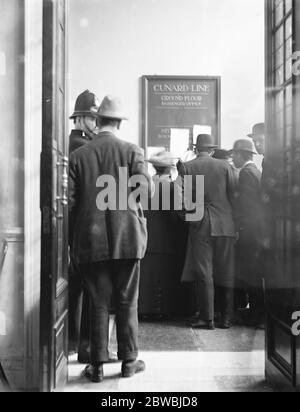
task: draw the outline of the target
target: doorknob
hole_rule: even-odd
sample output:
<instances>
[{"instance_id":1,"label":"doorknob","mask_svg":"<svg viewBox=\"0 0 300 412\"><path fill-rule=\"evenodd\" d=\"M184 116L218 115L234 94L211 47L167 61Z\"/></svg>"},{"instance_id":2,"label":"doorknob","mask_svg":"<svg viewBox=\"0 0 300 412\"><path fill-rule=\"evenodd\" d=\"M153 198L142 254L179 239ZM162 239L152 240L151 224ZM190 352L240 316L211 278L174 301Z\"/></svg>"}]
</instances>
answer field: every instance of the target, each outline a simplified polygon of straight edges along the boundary
<instances>
[{"instance_id":1,"label":"doorknob","mask_svg":"<svg viewBox=\"0 0 300 412\"><path fill-rule=\"evenodd\" d=\"M61 185L62 191L62 195L56 197L56 200L61 202L63 206L67 206L68 204L68 172L67 168L68 168L69 161L68 157L63 156L61 162L56 162L57 167L62 167L63 169L62 174Z\"/></svg>"},{"instance_id":2,"label":"doorknob","mask_svg":"<svg viewBox=\"0 0 300 412\"><path fill-rule=\"evenodd\" d=\"M62 160L61 162L57 162L56 166L57 164L58 168L59 166L66 167L68 166L69 161L68 157L64 156L63 158L62 156Z\"/></svg>"},{"instance_id":3,"label":"doorknob","mask_svg":"<svg viewBox=\"0 0 300 412\"><path fill-rule=\"evenodd\" d=\"M62 196L58 196L56 197L57 201L61 201L63 206L67 206L68 204L68 175L66 171L65 170L62 176L62 182L61 186L62 188Z\"/></svg>"}]
</instances>

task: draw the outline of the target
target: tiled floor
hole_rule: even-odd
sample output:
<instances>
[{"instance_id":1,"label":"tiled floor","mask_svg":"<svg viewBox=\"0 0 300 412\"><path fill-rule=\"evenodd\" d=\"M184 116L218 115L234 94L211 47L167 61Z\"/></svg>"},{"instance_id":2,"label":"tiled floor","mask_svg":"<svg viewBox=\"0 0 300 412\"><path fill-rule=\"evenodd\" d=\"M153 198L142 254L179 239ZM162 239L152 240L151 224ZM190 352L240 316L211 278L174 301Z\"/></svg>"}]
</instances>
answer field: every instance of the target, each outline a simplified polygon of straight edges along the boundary
<instances>
[{"instance_id":1,"label":"tiled floor","mask_svg":"<svg viewBox=\"0 0 300 412\"><path fill-rule=\"evenodd\" d=\"M81 377L81 373L84 367L76 362L76 357L70 358L69 377L69 382L65 390L69 392L75 391L106 392L214 392L239 391L270 392L274 389L264 380L264 332L241 327L235 327L227 331L195 331L185 326L184 321L160 322L141 322L140 327L140 358L146 362L147 368L145 373L137 375L130 379L121 379L120 374L120 363L105 365L105 380L100 384L92 384L85 378ZM111 349L116 351L115 331L112 332Z\"/></svg>"}]
</instances>

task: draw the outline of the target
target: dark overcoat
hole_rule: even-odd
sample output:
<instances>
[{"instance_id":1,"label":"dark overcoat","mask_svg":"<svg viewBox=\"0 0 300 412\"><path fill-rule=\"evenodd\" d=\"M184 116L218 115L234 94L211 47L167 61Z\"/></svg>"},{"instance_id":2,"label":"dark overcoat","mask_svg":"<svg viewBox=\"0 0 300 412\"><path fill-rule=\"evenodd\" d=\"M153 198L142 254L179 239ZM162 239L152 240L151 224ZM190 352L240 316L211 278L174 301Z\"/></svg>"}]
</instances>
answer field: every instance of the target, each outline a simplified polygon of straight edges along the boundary
<instances>
[{"instance_id":1,"label":"dark overcoat","mask_svg":"<svg viewBox=\"0 0 300 412\"><path fill-rule=\"evenodd\" d=\"M91 139L85 135L84 134L81 130L74 130L76 129L72 130L69 139L69 153L71 153L89 142Z\"/></svg>"},{"instance_id":2,"label":"dark overcoat","mask_svg":"<svg viewBox=\"0 0 300 412\"><path fill-rule=\"evenodd\" d=\"M210 157L208 153L203 153L195 159L187 163L180 163L178 166L180 176L190 175L194 177L199 176L204 176L204 216L201 221L189 223L189 233L185 269L182 277L182 281L187 282L198 280L194 277L195 271L195 267L198 267L198 260L203 251L199 245L199 240L207 239L208 227L211 237L223 237L236 238L236 231L233 214L233 206L235 187L235 183L233 173L230 165L223 161ZM195 191L197 187L193 183L193 198L196 199Z\"/></svg>"},{"instance_id":3,"label":"dark overcoat","mask_svg":"<svg viewBox=\"0 0 300 412\"><path fill-rule=\"evenodd\" d=\"M261 192L261 182L262 174L254 163L252 162L246 165L240 172L238 188L237 208L236 213L239 228L240 237L245 237L247 242L254 240L261 240L263 231L263 206Z\"/></svg>"},{"instance_id":4,"label":"dark overcoat","mask_svg":"<svg viewBox=\"0 0 300 412\"><path fill-rule=\"evenodd\" d=\"M142 315L179 315L186 314L190 308L189 299L186 289L182 287L180 280L182 273L184 263L187 234L186 236L187 227L184 222L180 219L174 209L174 198L175 184L168 176L160 177L156 175L153 179L155 184L155 196L159 196L159 202L157 202L158 210L151 210L151 204L145 214L147 218L148 232L148 243L146 255L141 264L140 296L139 301L139 313ZM170 210L166 210L168 205Z\"/></svg>"},{"instance_id":5,"label":"dark overcoat","mask_svg":"<svg viewBox=\"0 0 300 412\"><path fill-rule=\"evenodd\" d=\"M97 262L107 260L140 259L144 257L147 244L147 233L146 220L138 204L136 210L131 209L123 210L117 205L116 211L112 206L107 210L100 210L97 199L105 187L99 186L99 178L106 176L116 182L115 190L117 197L121 187L119 177L120 168L127 168L129 178L138 174L144 177L143 183L140 187L140 191L145 193L145 196L151 196L151 180L146 167L141 149L134 145L121 140L109 132L102 132L93 140L70 155L69 204L70 234L73 245L73 253L79 263Z\"/></svg>"},{"instance_id":6,"label":"dark overcoat","mask_svg":"<svg viewBox=\"0 0 300 412\"><path fill-rule=\"evenodd\" d=\"M261 287L262 281L260 276L261 272L260 263L263 232L263 206L261 194L261 173L254 163L249 163L241 170L240 174L238 190L237 207L236 213L239 232L239 240L237 246L237 278L250 285L257 287Z\"/></svg>"}]
</instances>

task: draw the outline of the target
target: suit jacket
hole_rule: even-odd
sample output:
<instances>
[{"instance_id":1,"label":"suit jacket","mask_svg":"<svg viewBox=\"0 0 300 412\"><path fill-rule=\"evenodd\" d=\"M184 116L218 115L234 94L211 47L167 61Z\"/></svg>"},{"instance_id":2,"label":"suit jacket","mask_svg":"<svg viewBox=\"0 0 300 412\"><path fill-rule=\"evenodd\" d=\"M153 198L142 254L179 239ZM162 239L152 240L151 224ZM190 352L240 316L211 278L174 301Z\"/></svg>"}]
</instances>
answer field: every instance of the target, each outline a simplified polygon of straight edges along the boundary
<instances>
[{"instance_id":1,"label":"suit jacket","mask_svg":"<svg viewBox=\"0 0 300 412\"><path fill-rule=\"evenodd\" d=\"M116 183L114 192L118 195L120 188L124 188L128 181L120 185L119 172L119 167L128 168L128 178L137 175L143 175L145 183L141 185L140 190L146 196L151 196L151 179L148 173L141 150L136 146L123 141L119 139L110 132L101 132L95 139L74 152L70 155L69 204L70 235L73 245L73 252L76 259L79 263L97 262L106 260L139 259L144 258L147 242L147 231L145 219L139 205L136 210L121 210L117 198L116 211L110 203L108 210L100 210L97 199L105 193L106 187L97 187L98 177L110 176Z\"/></svg>"},{"instance_id":2,"label":"suit jacket","mask_svg":"<svg viewBox=\"0 0 300 412\"><path fill-rule=\"evenodd\" d=\"M263 225L263 207L261 193L261 180L262 174L254 163L249 163L241 170L239 179L237 205L237 217L240 233L249 240L252 239L259 239L262 237Z\"/></svg>"},{"instance_id":3,"label":"suit jacket","mask_svg":"<svg viewBox=\"0 0 300 412\"><path fill-rule=\"evenodd\" d=\"M69 152L70 154L74 151L81 147L90 141L91 139L84 135L82 131L80 130L74 130L76 129L72 130L69 139Z\"/></svg>"},{"instance_id":4,"label":"suit jacket","mask_svg":"<svg viewBox=\"0 0 300 412\"><path fill-rule=\"evenodd\" d=\"M204 201L205 209L203 221L198 223L191 223L191 225L201 225L206 233L207 224L210 226L211 236L216 237L235 237L236 233L233 215L233 201L235 186L233 173L230 165L222 160L214 159L204 152L194 160L186 163L178 164L178 169L180 176L189 175L193 176L194 178L198 175L204 175ZM192 190L194 201L196 198L196 186L194 181ZM201 228L199 234L201 237Z\"/></svg>"}]
</instances>

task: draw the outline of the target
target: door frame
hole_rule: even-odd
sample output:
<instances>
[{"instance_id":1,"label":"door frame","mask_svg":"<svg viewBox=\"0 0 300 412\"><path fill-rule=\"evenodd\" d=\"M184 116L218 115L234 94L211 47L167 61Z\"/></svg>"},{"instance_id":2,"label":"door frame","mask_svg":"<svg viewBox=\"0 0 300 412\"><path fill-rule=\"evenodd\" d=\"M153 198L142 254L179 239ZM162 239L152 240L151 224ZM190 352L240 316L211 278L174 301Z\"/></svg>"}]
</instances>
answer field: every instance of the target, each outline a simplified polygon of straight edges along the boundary
<instances>
[{"instance_id":1,"label":"door frame","mask_svg":"<svg viewBox=\"0 0 300 412\"><path fill-rule=\"evenodd\" d=\"M40 391L47 392L62 390L67 380L68 372L68 245L67 170L68 166L67 149L67 92L66 81L67 67L66 63L67 15L67 0L43 0L43 85L42 104L43 116L42 131L41 176L41 210L42 216L41 239L41 276L40 335Z\"/></svg>"},{"instance_id":2,"label":"door frame","mask_svg":"<svg viewBox=\"0 0 300 412\"><path fill-rule=\"evenodd\" d=\"M290 244L292 255L283 257L285 263L290 261L290 267L285 280L275 275L276 270L272 271L272 265L268 265L266 276L269 280L266 284L266 307L267 311L266 334L266 377L271 381L290 391L300 391L300 339L292 334L291 326L292 322L291 314L296 303L296 286L294 280L298 267L295 250L299 249L294 235L284 231L284 240L287 244L287 239L291 239ZM296 172L295 152L300 150L296 135L300 128L300 123L296 113L300 106L300 93L298 93L298 100L296 100L296 86L300 79L294 78L283 78L287 82L277 87L283 90L291 83L293 90L293 115L292 124L294 128L290 145L285 142L279 145L276 139L272 144L271 137L276 138L279 134L274 124L275 112L273 61L274 42L273 4L273 0L265 0L266 54L266 104L267 138L266 144L267 150L266 164L270 155L281 153L282 157L284 151L291 154L291 159L284 161L283 170L286 174L289 165L294 185ZM295 50L299 50L300 44L300 26L299 21L300 1L293 0L294 15L292 25L294 29L294 36L298 43L294 45ZM295 196L291 202L291 212L284 211L280 219L285 223L289 221L295 223L295 212L297 200ZM271 225L275 226L280 217L273 215L270 207ZM282 200L285 195L285 190L281 189L281 182L279 179L278 186ZM270 198L273 203L273 208L278 206L271 193ZM278 236L273 233L271 241L276 241ZM288 14L286 10L287 15L277 25L280 26ZM284 68L287 57L284 52ZM281 305L285 297L286 301L285 305ZM282 41L284 48L286 39ZM282 111L286 112L285 104ZM275 183L277 184L276 177L274 175ZM283 127L287 127L284 122Z\"/></svg>"},{"instance_id":3,"label":"door frame","mask_svg":"<svg viewBox=\"0 0 300 412\"><path fill-rule=\"evenodd\" d=\"M26 352L24 370L25 390L38 391L40 379L39 372L39 364L40 358L39 353L40 335L39 337L40 307L41 247L41 220L37 218L40 214L40 157L42 142L42 2L38 0L25 0L25 52L26 60L25 64L24 103L24 201L24 290L25 300L24 304L25 322L25 346Z\"/></svg>"}]
</instances>

